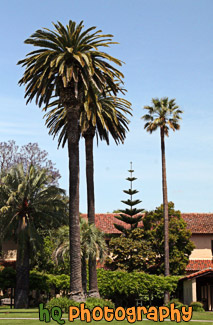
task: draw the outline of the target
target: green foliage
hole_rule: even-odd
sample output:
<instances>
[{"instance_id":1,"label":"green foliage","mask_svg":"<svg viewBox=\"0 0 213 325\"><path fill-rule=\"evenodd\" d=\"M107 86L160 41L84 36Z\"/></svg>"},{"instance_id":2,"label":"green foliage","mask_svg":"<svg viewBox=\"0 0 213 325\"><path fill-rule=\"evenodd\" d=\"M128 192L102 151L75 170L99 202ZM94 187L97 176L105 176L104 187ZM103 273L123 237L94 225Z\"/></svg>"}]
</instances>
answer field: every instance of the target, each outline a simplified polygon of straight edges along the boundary
<instances>
[{"instance_id":1,"label":"green foliage","mask_svg":"<svg viewBox=\"0 0 213 325\"><path fill-rule=\"evenodd\" d=\"M120 237L111 239L109 246L112 254L106 259L106 266L113 270L121 269L129 272L136 271L144 271L153 274L157 274L159 275L164 273L164 228L163 205L162 205L153 211L147 212L143 218L143 227L130 231L126 231L126 237L122 235ZM187 228L184 220L182 219L180 211L175 210L173 202L169 202L168 206L169 218L169 238L170 260L170 273L173 275L179 275L184 274L191 252L195 245L190 241L191 233Z\"/></svg>"},{"instance_id":2,"label":"green foliage","mask_svg":"<svg viewBox=\"0 0 213 325\"><path fill-rule=\"evenodd\" d=\"M97 95L99 110L95 109L94 103L90 100L88 100L88 108L91 112L90 122L88 121L88 117L86 113L82 110L80 114L79 124L81 129L81 133L84 137L92 130L96 133L97 139L104 140L109 144L109 135L110 133L116 144L123 143L126 137L126 133L129 129L128 127L129 121L126 116L127 114L131 115L131 103L124 99L113 96L106 91L106 93L102 93ZM49 129L49 134L55 138L56 135L58 135L58 146L62 145L63 148L67 141L67 115L66 110L60 100L55 100L47 106L51 108L44 116L46 119L46 124ZM96 123L95 127L93 124L95 122ZM124 93L123 89L121 93ZM95 121L92 123L91 120Z\"/></svg>"},{"instance_id":3,"label":"green foliage","mask_svg":"<svg viewBox=\"0 0 213 325\"><path fill-rule=\"evenodd\" d=\"M188 306L184 304L177 299L172 299L166 306L170 308L171 304L174 304L174 307L180 310L183 308L181 307L185 307L188 308Z\"/></svg>"},{"instance_id":4,"label":"green foliage","mask_svg":"<svg viewBox=\"0 0 213 325\"><path fill-rule=\"evenodd\" d=\"M97 105L97 99L96 92L101 93L105 88L107 84L116 95L117 91L117 86L114 80L121 80L123 74L111 65L111 62L120 66L123 65L121 61L99 50L100 47L108 47L112 42L112 35L105 35L99 30L93 31L97 28L94 27L84 30L83 20L78 24L70 20L65 27L59 22L54 24L54 31L45 29L38 30L25 41L26 44L30 44L37 47L36 51L30 52L25 59L18 62L26 69L22 78L19 82L20 85L24 84L26 86L25 95L27 99L27 103L31 101L35 98L36 102L39 106L45 105L46 110L52 97L56 97L60 96L60 100L65 100L63 90L69 88L77 100L82 101L82 98L88 96L88 92L91 92L91 98ZM91 116L91 111L88 107L88 99L83 104L89 121Z\"/></svg>"},{"instance_id":5,"label":"green foliage","mask_svg":"<svg viewBox=\"0 0 213 325\"><path fill-rule=\"evenodd\" d=\"M100 294L103 298L112 300L117 306L124 306L135 305L135 299L141 297L144 303L147 305L150 299L154 299L155 303L160 305L164 296L164 291L169 291L170 293L174 293L177 287L179 277L175 276L171 276L165 277L163 276L151 275L140 272L134 272L128 273L124 271L107 271L102 269L98 269L98 285Z\"/></svg>"},{"instance_id":6,"label":"green foliage","mask_svg":"<svg viewBox=\"0 0 213 325\"><path fill-rule=\"evenodd\" d=\"M36 290L49 292L50 288L48 281L48 277L49 278L47 274L43 274L38 272L32 271L31 270L29 279L30 285L30 290Z\"/></svg>"},{"instance_id":7,"label":"green foliage","mask_svg":"<svg viewBox=\"0 0 213 325\"><path fill-rule=\"evenodd\" d=\"M184 113L179 109L179 106L175 103L175 99L168 100L168 96L160 99L156 98L152 98L152 106L144 106L144 108L148 111L142 118L146 122L144 126L144 129L151 133L159 128L163 129L163 133L167 136L169 135L169 129L175 130L179 130L180 127L179 122L181 118L180 114Z\"/></svg>"},{"instance_id":8,"label":"green foliage","mask_svg":"<svg viewBox=\"0 0 213 325\"><path fill-rule=\"evenodd\" d=\"M86 303L86 308L90 309L91 311L94 307L99 306L102 308L105 307L114 308L115 306L115 304L111 301L106 299L100 298L87 298Z\"/></svg>"},{"instance_id":9,"label":"green foliage","mask_svg":"<svg viewBox=\"0 0 213 325\"><path fill-rule=\"evenodd\" d=\"M50 292L51 289L56 289L54 290L59 291L61 290L65 291L69 289L70 281L70 279L68 275L62 274L60 275L46 274L34 271L30 271L30 289L33 290L39 290L43 291Z\"/></svg>"},{"instance_id":10,"label":"green foliage","mask_svg":"<svg viewBox=\"0 0 213 325\"><path fill-rule=\"evenodd\" d=\"M112 256L110 255L106 260L105 265L112 270L120 269L125 270L129 272L136 271L147 271L148 273L150 267L155 263L156 255L152 250L152 246L151 242L147 239L145 239L144 230L140 228L133 229L135 230L125 232L127 233L125 238L124 234L117 238L111 238L109 246L110 250L113 254Z\"/></svg>"},{"instance_id":11,"label":"green foliage","mask_svg":"<svg viewBox=\"0 0 213 325\"><path fill-rule=\"evenodd\" d=\"M117 305L124 306L124 307L135 303L136 298L142 297L144 303L148 305L150 297L154 300L156 304L161 304L164 295L164 291L167 290L171 293L174 293L177 287L179 277L173 276L166 277L146 274L141 272L136 272L128 273L124 271L110 271L102 269L97 269L98 280L98 284L100 295L104 299L88 298L86 304L87 308L91 309L96 305L103 307L106 306L113 307L111 300ZM49 293L52 288L59 292L59 291L63 290L65 295L69 289L69 276L65 275L57 275L45 274L31 270L30 275L30 290L36 290ZM8 268L6 268L0 272L0 288L3 289L7 287L15 287L15 270ZM73 302L67 298L61 298L58 300L51 300L48 305L50 309L53 303L60 303L63 305L56 304L54 305L64 308L68 308L66 302L73 304ZM10 282L6 282L8 278ZM77 306L76 301L74 306Z\"/></svg>"},{"instance_id":12,"label":"green foliage","mask_svg":"<svg viewBox=\"0 0 213 325\"><path fill-rule=\"evenodd\" d=\"M73 301L75 300L70 300L69 298L65 297L61 297L59 298L53 298L46 304L46 308L50 310L54 307L56 306L61 308L63 311L64 312L68 313L69 307L72 306L79 307L80 305L80 303Z\"/></svg>"},{"instance_id":13,"label":"green foliage","mask_svg":"<svg viewBox=\"0 0 213 325\"><path fill-rule=\"evenodd\" d=\"M70 280L69 276L64 274L58 275L43 273L35 271L31 271L29 279L30 283L30 290L37 290L41 291L50 292L51 289L56 289L56 291L64 290L63 291L69 290ZM15 288L16 276L16 271L12 268L8 267L0 271L0 289L11 288Z\"/></svg>"},{"instance_id":14,"label":"green foliage","mask_svg":"<svg viewBox=\"0 0 213 325\"><path fill-rule=\"evenodd\" d=\"M62 297L58 298L54 298L49 301L46 305L46 309L47 307L50 311L53 307L57 306L60 307L63 311L67 313L69 309L70 306L80 307L80 302L76 302L66 297ZM85 308L87 308L91 311L94 307L99 306L102 308L106 306L107 306L110 308L114 308L114 304L111 301L103 299L93 298L88 298L85 303Z\"/></svg>"},{"instance_id":15,"label":"green foliage","mask_svg":"<svg viewBox=\"0 0 213 325\"><path fill-rule=\"evenodd\" d=\"M0 271L0 289L14 288L15 287L16 277L16 272L13 268L9 267L7 267Z\"/></svg>"},{"instance_id":16,"label":"green foliage","mask_svg":"<svg viewBox=\"0 0 213 325\"><path fill-rule=\"evenodd\" d=\"M132 183L138 178L133 177L132 174L134 171L132 168L132 164L131 162L131 167L129 171L130 175L130 177L126 178L130 183L130 188L127 190L122 191L129 196L129 199L120 201L128 206L125 210L119 210L120 214L114 217L122 221L127 224L128 228L132 230L138 227L138 223L142 220L142 215L136 215L144 211L144 209L136 209L138 208L134 207L143 201L137 199L133 201L133 195L137 194L138 192L137 190L133 190L132 187ZM128 232L126 228L122 225L118 224L114 224L115 228L122 232L123 234L128 235Z\"/></svg>"},{"instance_id":17,"label":"green foliage","mask_svg":"<svg viewBox=\"0 0 213 325\"><path fill-rule=\"evenodd\" d=\"M184 274L190 255L195 246L190 239L191 233L187 228L186 223L181 216L180 211L174 209L174 205L173 201L168 203L169 225L169 248L170 270L171 275L179 275ZM155 265L153 265L151 272L157 274L164 274L164 224L163 209L163 205L156 208L156 209L145 214L143 221L144 239L149 240L152 244L152 250L156 255Z\"/></svg>"},{"instance_id":18,"label":"green foliage","mask_svg":"<svg viewBox=\"0 0 213 325\"><path fill-rule=\"evenodd\" d=\"M31 265L34 270L47 272L48 273L55 273L55 264L52 258L52 253L54 248L54 244L52 239L51 236L43 236L43 244L41 248L37 250L36 254L33 260L33 265L31 262Z\"/></svg>"},{"instance_id":19,"label":"green foliage","mask_svg":"<svg viewBox=\"0 0 213 325\"><path fill-rule=\"evenodd\" d=\"M190 306L191 306L193 311L202 312L204 312L205 311L203 307L203 303L201 302L191 302Z\"/></svg>"},{"instance_id":20,"label":"green foliage","mask_svg":"<svg viewBox=\"0 0 213 325\"><path fill-rule=\"evenodd\" d=\"M94 257L98 257L100 261L103 261L105 257L107 248L105 241L104 234L97 228L96 228L94 224L89 224L86 219L80 217L80 232L81 254L82 258L88 259L90 254ZM64 226L57 229L54 238L56 238L53 245L54 247L52 255L57 264L66 263L69 259L69 226Z\"/></svg>"},{"instance_id":21,"label":"green foliage","mask_svg":"<svg viewBox=\"0 0 213 325\"><path fill-rule=\"evenodd\" d=\"M50 230L50 235L43 236L43 246L38 249L34 258L33 261L32 267L35 271L48 273L51 274L69 274L70 265L69 264L69 260L68 253L60 263L56 263L56 262L53 257L53 253L56 247L57 230L52 230L51 232ZM60 228L67 227L68 229L68 226L63 226Z\"/></svg>"},{"instance_id":22,"label":"green foliage","mask_svg":"<svg viewBox=\"0 0 213 325\"><path fill-rule=\"evenodd\" d=\"M20 231L17 232L19 219L23 219L27 229L26 234L29 240L30 240L31 248L35 247L39 240L39 235L38 231L49 229L59 226L60 222L67 222L67 205L65 201L65 191L57 187L49 184L51 180L45 169L41 169L31 164L25 172L23 164L20 164L12 168L2 177L0 187L0 209L3 232L4 238L9 236L16 240L17 238L17 233L19 236Z\"/></svg>"}]
</instances>

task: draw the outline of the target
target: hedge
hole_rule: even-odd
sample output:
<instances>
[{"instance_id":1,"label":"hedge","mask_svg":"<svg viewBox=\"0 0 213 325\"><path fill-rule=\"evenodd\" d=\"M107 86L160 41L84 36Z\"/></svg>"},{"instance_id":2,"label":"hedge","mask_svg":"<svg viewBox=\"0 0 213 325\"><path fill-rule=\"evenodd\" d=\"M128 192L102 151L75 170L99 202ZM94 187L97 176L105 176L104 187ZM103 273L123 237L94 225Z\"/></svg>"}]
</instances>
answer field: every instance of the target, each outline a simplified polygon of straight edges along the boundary
<instances>
[{"instance_id":1,"label":"hedge","mask_svg":"<svg viewBox=\"0 0 213 325\"><path fill-rule=\"evenodd\" d=\"M76 302L67 298L68 297L62 297L58 298L54 298L52 299L48 302L47 303L45 307L49 309L50 311L53 307L57 306L60 307L63 311L64 312L68 312L70 306L80 307L80 302ZM94 307L99 306L102 308L106 306L110 308L114 308L115 307L113 303L111 301L99 298L87 298L85 304L85 308L87 308L91 311Z\"/></svg>"},{"instance_id":2,"label":"hedge","mask_svg":"<svg viewBox=\"0 0 213 325\"><path fill-rule=\"evenodd\" d=\"M128 273L124 271L110 271L99 269L98 272L98 284L100 295L104 298L112 300L117 305L128 306L134 303L135 305L135 299L140 298L142 299L143 303L148 304L151 300L155 302L155 304L161 304L164 296L164 291L169 291L171 295L176 291L178 283L180 277L176 276L170 276L166 277L162 276L152 275L140 272L136 272Z\"/></svg>"},{"instance_id":3,"label":"hedge","mask_svg":"<svg viewBox=\"0 0 213 325\"><path fill-rule=\"evenodd\" d=\"M98 286L101 297L112 300L117 306L128 306L136 303L134 299L141 298L145 304L149 304L150 300L157 305L162 303L162 300L164 295L164 291L169 291L170 293L174 293L177 287L179 276L169 276L167 277L147 274L140 272L136 272L128 273L124 271L110 271L102 269L98 269L97 276L98 274ZM70 279L68 275L59 275L45 274L34 271L30 271L30 289L38 290L48 292L52 289L54 289L59 292L61 289L65 292L69 290L69 283ZM6 268L0 272L0 289L14 287L15 283L15 271L8 268Z\"/></svg>"}]
</instances>

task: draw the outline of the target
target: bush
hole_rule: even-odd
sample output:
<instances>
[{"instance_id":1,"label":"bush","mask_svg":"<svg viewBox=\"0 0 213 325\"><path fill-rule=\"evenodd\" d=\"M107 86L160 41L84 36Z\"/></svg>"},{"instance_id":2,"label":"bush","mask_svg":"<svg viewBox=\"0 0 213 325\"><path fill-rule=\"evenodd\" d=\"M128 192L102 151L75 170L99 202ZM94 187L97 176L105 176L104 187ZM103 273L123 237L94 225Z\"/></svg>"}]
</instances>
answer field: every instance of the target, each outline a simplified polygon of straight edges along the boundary
<instances>
[{"instance_id":1,"label":"bush","mask_svg":"<svg viewBox=\"0 0 213 325\"><path fill-rule=\"evenodd\" d=\"M62 297L58 298L54 298L49 301L46 305L46 308L50 310L54 307L56 306L61 308L63 311L64 312L68 313L69 307L71 306L80 307L80 301L79 303L69 299L70 298L65 297ZM85 305L85 308L87 308L90 310L92 310L95 306L99 306L102 308L106 306L107 306L110 308L114 308L114 304L110 301L109 300L94 298L87 298Z\"/></svg>"},{"instance_id":2,"label":"bush","mask_svg":"<svg viewBox=\"0 0 213 325\"><path fill-rule=\"evenodd\" d=\"M199 302L193 302L189 305L191 306L193 311L204 312L205 311L203 307L203 303Z\"/></svg>"},{"instance_id":3,"label":"bush","mask_svg":"<svg viewBox=\"0 0 213 325\"><path fill-rule=\"evenodd\" d=\"M16 276L16 272L13 268L9 267L4 267L0 272L0 289L14 288L15 286Z\"/></svg>"},{"instance_id":4,"label":"bush","mask_svg":"<svg viewBox=\"0 0 213 325\"><path fill-rule=\"evenodd\" d=\"M141 297L144 305L149 305L149 302L156 305L162 305L164 295L164 291L169 291L170 293L174 293L177 287L179 277L175 276L170 276L166 277L162 276L151 275L141 272L134 272L128 273L124 271L107 271L100 268L97 273L98 275L98 285L100 294L103 298L112 300L117 306L129 307L135 305L135 300Z\"/></svg>"},{"instance_id":5,"label":"bush","mask_svg":"<svg viewBox=\"0 0 213 325\"><path fill-rule=\"evenodd\" d=\"M144 305L154 305L159 306L163 304L164 291L168 291L173 294L176 291L179 277L175 276L169 276L167 277L147 274L142 272L134 272L128 273L124 271L112 271L101 269L97 269L99 291L102 298L97 301L93 298L87 299L88 307L89 309L91 305L107 306L113 302L117 306L130 307L135 305L136 299L141 298ZM59 292L63 291L63 295L66 296L69 289L69 284L70 280L69 276L63 274L61 275L44 274L36 271L30 271L30 290L36 290L40 292L50 293L52 288ZM7 287L15 287L15 270L4 269L4 270L0 272L0 288L3 289ZM71 305L76 306L72 301L67 298L63 303L66 309ZM110 299L112 302L105 302Z\"/></svg>"},{"instance_id":6,"label":"bush","mask_svg":"<svg viewBox=\"0 0 213 325\"><path fill-rule=\"evenodd\" d=\"M80 303L74 301L69 299L70 298L65 297L62 297L58 298L53 298L46 304L46 308L50 310L54 307L56 306L61 308L63 312L64 312L68 313L69 307L72 306L79 307L80 305Z\"/></svg>"},{"instance_id":7,"label":"bush","mask_svg":"<svg viewBox=\"0 0 213 325\"><path fill-rule=\"evenodd\" d=\"M182 307L186 307L188 310L188 306L184 304L177 299L172 299L166 306L170 308L171 304L173 304L175 305L173 306L179 310L183 309L182 308Z\"/></svg>"},{"instance_id":8,"label":"bush","mask_svg":"<svg viewBox=\"0 0 213 325\"><path fill-rule=\"evenodd\" d=\"M113 310L115 306L113 302L109 300L100 298L87 298L86 302L85 307L91 310L95 307L98 306L102 307L100 308L106 307L113 308Z\"/></svg>"}]
</instances>

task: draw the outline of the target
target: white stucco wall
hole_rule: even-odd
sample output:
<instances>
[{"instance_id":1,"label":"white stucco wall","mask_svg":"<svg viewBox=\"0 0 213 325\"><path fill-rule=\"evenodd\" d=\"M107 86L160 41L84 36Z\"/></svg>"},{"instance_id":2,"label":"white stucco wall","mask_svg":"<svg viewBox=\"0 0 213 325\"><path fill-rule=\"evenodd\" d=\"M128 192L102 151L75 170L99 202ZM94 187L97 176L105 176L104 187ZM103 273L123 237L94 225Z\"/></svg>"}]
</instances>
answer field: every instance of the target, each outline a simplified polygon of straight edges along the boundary
<instances>
[{"instance_id":1,"label":"white stucco wall","mask_svg":"<svg viewBox=\"0 0 213 325\"><path fill-rule=\"evenodd\" d=\"M185 304L189 305L192 301L193 302L197 301L196 288L196 279L193 279L189 280L185 280L183 284L183 290L184 304Z\"/></svg>"},{"instance_id":2,"label":"white stucco wall","mask_svg":"<svg viewBox=\"0 0 213 325\"><path fill-rule=\"evenodd\" d=\"M211 242L213 239L213 235L209 234L211 235L206 234L202 235L193 234L191 238L191 239L194 243L196 247L192 252L190 256L190 260L193 259L211 259L212 257Z\"/></svg>"}]
</instances>

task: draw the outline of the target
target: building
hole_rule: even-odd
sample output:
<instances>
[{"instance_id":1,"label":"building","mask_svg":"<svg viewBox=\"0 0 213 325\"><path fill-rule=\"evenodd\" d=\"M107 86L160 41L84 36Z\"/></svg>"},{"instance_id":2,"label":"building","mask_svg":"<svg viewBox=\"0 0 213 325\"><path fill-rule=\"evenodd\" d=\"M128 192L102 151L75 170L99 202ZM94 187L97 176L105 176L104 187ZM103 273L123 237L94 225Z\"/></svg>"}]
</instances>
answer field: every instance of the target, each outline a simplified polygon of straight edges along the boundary
<instances>
[{"instance_id":1,"label":"building","mask_svg":"<svg viewBox=\"0 0 213 325\"><path fill-rule=\"evenodd\" d=\"M180 280L183 284L183 300L187 305L193 301L199 301L203 302L206 310L213 310L213 214L195 213L183 213L182 216L187 224L187 228L191 230L192 234L191 240L195 243L195 248L192 252L189 259L189 263L186 269L187 275ZM122 221L115 219L116 214L110 213L105 214L96 214L95 221L97 227L106 234L106 241L110 240L111 236L116 236L121 232L114 227L114 223L125 225ZM16 248L13 242L9 241L5 241L2 246L3 254L2 258L0 260L0 265L8 266L9 265L14 265L16 260ZM86 213L81 216L87 218ZM142 227L142 222L138 225Z\"/></svg>"},{"instance_id":2,"label":"building","mask_svg":"<svg viewBox=\"0 0 213 325\"><path fill-rule=\"evenodd\" d=\"M192 252L190 256L189 263L186 270L188 274L180 280L183 282L183 303L188 304L191 302L199 301L203 303L205 310L213 311L213 214L197 214L193 213L191 214L182 214L183 217L187 224L188 229L190 229L192 233L191 240L195 243L195 248Z\"/></svg>"},{"instance_id":3,"label":"building","mask_svg":"<svg viewBox=\"0 0 213 325\"><path fill-rule=\"evenodd\" d=\"M199 301L203 303L206 310L213 311L213 214L195 213L183 213L182 216L187 224L187 228L192 232L191 240L195 243L195 248L190 255L189 262L186 269L187 275L182 278L181 281L183 285L183 302L186 304L193 302ZM110 236L114 235L115 236L121 232L114 227L114 223L120 224L126 226L123 222L115 218L115 214L96 214L95 218L96 226L106 234L106 240L109 240ZM142 222L138 225L142 227ZM82 216L86 218L86 215Z\"/></svg>"}]
</instances>

